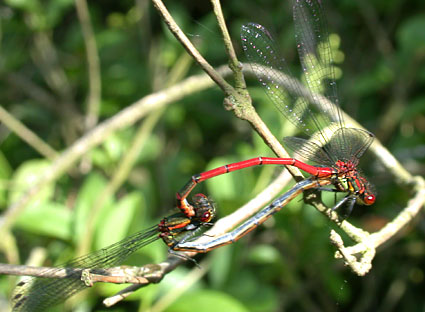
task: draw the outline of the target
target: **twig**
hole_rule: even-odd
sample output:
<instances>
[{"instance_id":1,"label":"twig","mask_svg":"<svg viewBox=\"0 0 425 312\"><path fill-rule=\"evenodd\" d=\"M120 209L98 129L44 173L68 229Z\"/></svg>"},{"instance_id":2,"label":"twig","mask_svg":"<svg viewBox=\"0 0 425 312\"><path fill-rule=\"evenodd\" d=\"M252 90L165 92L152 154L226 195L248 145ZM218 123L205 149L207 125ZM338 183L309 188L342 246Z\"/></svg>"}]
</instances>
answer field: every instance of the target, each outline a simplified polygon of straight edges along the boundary
<instances>
[{"instance_id":1,"label":"twig","mask_svg":"<svg viewBox=\"0 0 425 312\"><path fill-rule=\"evenodd\" d=\"M45 157L53 161L58 155L58 153L33 132L17 119L3 108L3 106L0 106L0 122L2 122L12 131L24 141L26 142L38 152Z\"/></svg>"},{"instance_id":2,"label":"twig","mask_svg":"<svg viewBox=\"0 0 425 312\"><path fill-rule=\"evenodd\" d=\"M222 34L223 36L223 41L225 49L229 59L229 66L233 72L233 76L235 80L235 87L239 92L243 92L246 88L246 83L242 71L242 65L238 60L233 46L232 41L227 28L221 7L220 0L211 0L216 18Z\"/></svg>"},{"instance_id":3,"label":"twig","mask_svg":"<svg viewBox=\"0 0 425 312\"><path fill-rule=\"evenodd\" d=\"M72 95L72 89L64 70L60 65L57 52L55 47L51 40L50 36L45 31L34 32L34 44L35 50L32 54L35 60L36 65L38 65L48 85L62 98L65 105L71 105L73 96Z\"/></svg>"},{"instance_id":4,"label":"twig","mask_svg":"<svg viewBox=\"0 0 425 312\"><path fill-rule=\"evenodd\" d=\"M15 88L20 90L24 94L30 98L34 99L34 104L40 105L40 106L49 110L57 113L62 112L60 108L57 105L57 101L54 96L45 89L35 83L30 79L26 75L14 72L10 72L5 76L6 81Z\"/></svg>"},{"instance_id":5,"label":"twig","mask_svg":"<svg viewBox=\"0 0 425 312\"><path fill-rule=\"evenodd\" d=\"M381 52L383 56L387 58L394 53L394 48L389 36L388 30L379 20L378 14L373 6L367 1L362 0L358 2L358 9L362 15L374 39L373 41L376 45L377 49Z\"/></svg>"},{"instance_id":6,"label":"twig","mask_svg":"<svg viewBox=\"0 0 425 312\"><path fill-rule=\"evenodd\" d=\"M101 89L100 68L96 42L90 19L86 0L76 0L75 3L78 17L80 22L86 49L86 53L88 65L89 87L89 93L87 101L87 114L85 120L86 131L93 128L97 122L100 105Z\"/></svg>"},{"instance_id":7,"label":"twig","mask_svg":"<svg viewBox=\"0 0 425 312\"><path fill-rule=\"evenodd\" d=\"M103 302L105 306L109 307L115 304L129 296L133 293L139 289L150 284L139 284L137 285L132 285L122 290L115 295L105 299ZM159 267L157 271L160 275L158 278L162 279L166 274L174 270L179 265L184 262L183 258L177 257L170 255L165 261L157 265Z\"/></svg>"},{"instance_id":8,"label":"twig","mask_svg":"<svg viewBox=\"0 0 425 312\"><path fill-rule=\"evenodd\" d=\"M80 278L85 285L89 287L92 287L94 283L102 282L118 284L131 283L145 285L159 282L167 271L165 269L171 265L166 261L160 264L149 264L141 267L131 266L123 266L101 269L68 268L44 267L38 267L22 265L13 265L0 263L0 274L9 275L27 276L49 278L57 278L61 279L73 277L80 275Z\"/></svg>"},{"instance_id":9,"label":"twig","mask_svg":"<svg viewBox=\"0 0 425 312\"><path fill-rule=\"evenodd\" d=\"M38 267L23 265L16 265L6 264L0 263L0 274L8 275L29 276L39 277L54 278L65 278L67 275L67 268L61 269L63 270L57 269L51 271L52 267L44 267L36 266Z\"/></svg>"},{"instance_id":10,"label":"twig","mask_svg":"<svg viewBox=\"0 0 425 312\"><path fill-rule=\"evenodd\" d=\"M361 276L365 275L372 267L371 263L376 253L377 248L399 233L407 224L414 219L425 205L425 180L421 177L414 177L414 183L415 195L409 202L407 206L390 222L377 232L371 234L354 246L345 247L340 236L333 232L331 232L331 241L337 246L338 250L335 256L337 258L344 258L347 264L352 268L354 272ZM361 256L359 260L353 255L360 254Z\"/></svg>"},{"instance_id":11,"label":"twig","mask_svg":"<svg viewBox=\"0 0 425 312\"><path fill-rule=\"evenodd\" d=\"M63 132L63 136L67 143L74 142L78 138L80 131L80 126L74 119L78 112L74 101L72 88L63 68L61 67L56 49L49 35L46 31L36 31L34 34L34 50L31 50L31 55L34 60L34 62L38 67L48 86L57 94L59 99L57 105L61 107L63 114L59 116L65 121L66 131Z\"/></svg>"}]
</instances>

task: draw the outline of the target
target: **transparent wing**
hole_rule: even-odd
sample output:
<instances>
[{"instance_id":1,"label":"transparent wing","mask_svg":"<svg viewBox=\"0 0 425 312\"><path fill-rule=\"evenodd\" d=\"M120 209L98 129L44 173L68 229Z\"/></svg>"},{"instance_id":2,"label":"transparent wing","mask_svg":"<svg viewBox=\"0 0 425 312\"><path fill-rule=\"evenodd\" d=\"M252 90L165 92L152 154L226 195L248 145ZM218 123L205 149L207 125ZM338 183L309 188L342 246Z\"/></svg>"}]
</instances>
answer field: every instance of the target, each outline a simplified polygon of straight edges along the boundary
<instances>
[{"instance_id":1,"label":"transparent wing","mask_svg":"<svg viewBox=\"0 0 425 312\"><path fill-rule=\"evenodd\" d=\"M19 283L16 287L12 297L13 311L23 311L27 312L40 311L45 311L49 308L61 302L87 287L81 279L81 274L84 269L104 269L113 267L122 263L130 254L144 246L158 239L158 228L155 226L146 230L134 234L121 241L97 251L73 260L63 266L47 270L46 272L53 274L57 271L67 268L77 268L81 269L69 273L66 278L50 278L32 277Z\"/></svg>"},{"instance_id":2,"label":"transparent wing","mask_svg":"<svg viewBox=\"0 0 425 312\"><path fill-rule=\"evenodd\" d=\"M284 144L290 148L294 153L296 158L299 159L309 160L319 165L334 166L337 160L345 162L351 161L352 163L357 164L359 159L370 146L374 139L374 135L371 133L365 130L353 128L337 128L330 137L329 142L320 142L326 145L320 145L315 142L296 137L285 137L283 140ZM325 152L325 150L330 150L334 151L332 155ZM341 144L341 142L346 142L345 144Z\"/></svg>"},{"instance_id":3,"label":"transparent wing","mask_svg":"<svg viewBox=\"0 0 425 312\"><path fill-rule=\"evenodd\" d=\"M302 138L296 137L284 137L283 141L286 146L294 152L294 158L305 161L311 161L319 165L332 166L335 164L334 160L329 157L324 151L321 146L316 143Z\"/></svg>"},{"instance_id":4,"label":"transparent wing","mask_svg":"<svg viewBox=\"0 0 425 312\"><path fill-rule=\"evenodd\" d=\"M332 53L326 21L320 0L293 0L293 14L297 47L303 71L303 76L308 88L302 87L292 76L286 62L279 52L277 46L269 32L260 24L250 23L242 26L241 35L243 48L253 70L267 95L281 113L290 121L303 132L312 137L314 144L308 144L303 148L300 140L289 139L284 141L292 148L298 147L305 153L304 158L312 160L322 165L334 165L337 160L355 160L369 147L373 139L373 135L358 129L345 129L342 113L339 106L335 78L335 69L332 58ZM323 146L317 150L316 146Z\"/></svg>"},{"instance_id":5,"label":"transparent wing","mask_svg":"<svg viewBox=\"0 0 425 312\"><path fill-rule=\"evenodd\" d=\"M346 162L351 161L357 164L359 159L370 146L374 139L374 135L370 132L365 130L354 128L340 128L334 133L329 142L329 149L335 152L332 158Z\"/></svg>"},{"instance_id":6,"label":"transparent wing","mask_svg":"<svg viewBox=\"0 0 425 312\"><path fill-rule=\"evenodd\" d=\"M303 87L292 75L286 62L279 51L277 46L269 32L263 26L254 23L250 23L242 26L241 33L241 38L244 51L256 76L269 98L275 106L286 118L307 135L311 135L322 127L319 126L327 123L319 120L317 115L318 111L313 112L314 106L309 106L305 97L312 97L309 90ZM298 97L301 93L304 97Z\"/></svg>"},{"instance_id":7,"label":"transparent wing","mask_svg":"<svg viewBox=\"0 0 425 312\"><path fill-rule=\"evenodd\" d=\"M316 94L323 94L330 102L324 102L320 110L325 114L330 117L333 122L338 122L340 127L342 127L343 117L340 110L335 75L335 68L333 64L332 51L326 19L320 0L293 0L293 15L297 48L305 79L314 99Z\"/></svg>"}]
</instances>

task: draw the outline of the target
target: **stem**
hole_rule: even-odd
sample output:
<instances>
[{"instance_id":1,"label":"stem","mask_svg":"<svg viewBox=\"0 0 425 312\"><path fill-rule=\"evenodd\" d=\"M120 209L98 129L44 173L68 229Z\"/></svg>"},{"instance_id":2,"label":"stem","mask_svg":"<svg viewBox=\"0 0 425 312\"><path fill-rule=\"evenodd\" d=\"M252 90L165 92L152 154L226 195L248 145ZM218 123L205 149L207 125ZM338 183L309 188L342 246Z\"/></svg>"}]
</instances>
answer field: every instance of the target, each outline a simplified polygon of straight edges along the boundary
<instances>
[{"instance_id":1,"label":"stem","mask_svg":"<svg viewBox=\"0 0 425 312\"><path fill-rule=\"evenodd\" d=\"M234 91L233 87L225 81L223 77L205 60L199 52L194 46L177 24L168 11L162 1L158 0L153 0L153 4L163 18L169 29L180 42L183 46L201 67L211 78L224 92L227 95L231 95Z\"/></svg>"},{"instance_id":2,"label":"stem","mask_svg":"<svg viewBox=\"0 0 425 312\"><path fill-rule=\"evenodd\" d=\"M45 157L53 161L58 155L58 153L32 131L29 129L22 123L1 106L0 107L0 121L24 141L28 143L31 146L38 152Z\"/></svg>"},{"instance_id":3,"label":"stem","mask_svg":"<svg viewBox=\"0 0 425 312\"><path fill-rule=\"evenodd\" d=\"M78 17L80 22L85 45L86 47L86 53L88 66L89 84L89 93L87 103L87 114L85 120L86 129L88 130L94 127L98 120L99 109L100 107L101 89L100 68L99 59L95 37L91 23L86 0L76 0L75 3Z\"/></svg>"},{"instance_id":4,"label":"stem","mask_svg":"<svg viewBox=\"0 0 425 312\"><path fill-rule=\"evenodd\" d=\"M246 85L244 77L242 72L242 68L241 64L238 60L227 28L221 7L220 0L211 0L212 6L213 4L214 13L217 19L218 24L222 33L224 46L229 59L229 66L232 70L235 81L235 88L238 90L243 89L241 90L246 90Z\"/></svg>"}]
</instances>

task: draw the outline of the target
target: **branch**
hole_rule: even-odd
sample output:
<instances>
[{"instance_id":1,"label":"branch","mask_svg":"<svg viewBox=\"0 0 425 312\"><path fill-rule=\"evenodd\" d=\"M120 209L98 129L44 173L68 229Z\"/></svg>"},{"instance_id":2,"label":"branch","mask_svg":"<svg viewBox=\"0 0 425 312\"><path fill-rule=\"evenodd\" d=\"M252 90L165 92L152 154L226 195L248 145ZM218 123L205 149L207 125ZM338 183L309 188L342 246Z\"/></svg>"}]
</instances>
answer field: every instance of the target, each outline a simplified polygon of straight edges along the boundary
<instances>
[{"instance_id":1,"label":"branch","mask_svg":"<svg viewBox=\"0 0 425 312\"><path fill-rule=\"evenodd\" d=\"M22 265L13 265L0 263L0 274L5 275L27 276L36 277L62 279L74 278L78 275L81 280L87 287L91 287L96 283L101 282L105 283L120 284L128 283L137 284L139 288L154 283L160 282L165 275L183 262L182 258L174 256L170 256L167 260L159 264L148 264L140 267L134 266L123 266L108 268L97 269L93 268L81 268L65 267L61 268L55 267L38 267Z\"/></svg>"},{"instance_id":2,"label":"branch","mask_svg":"<svg viewBox=\"0 0 425 312\"><path fill-rule=\"evenodd\" d=\"M416 217L425 205L425 180L421 177L414 177L414 187L415 195L408 203L406 207L394 219L377 232L371 234L365 239L353 246L345 247L341 238L336 232L331 232L331 241L337 246L338 250L335 256L337 258L344 258L347 264L352 268L354 272L361 276L365 275L372 267L371 263L377 248L395 236L411 221ZM358 260L354 255L359 254L362 256Z\"/></svg>"}]
</instances>

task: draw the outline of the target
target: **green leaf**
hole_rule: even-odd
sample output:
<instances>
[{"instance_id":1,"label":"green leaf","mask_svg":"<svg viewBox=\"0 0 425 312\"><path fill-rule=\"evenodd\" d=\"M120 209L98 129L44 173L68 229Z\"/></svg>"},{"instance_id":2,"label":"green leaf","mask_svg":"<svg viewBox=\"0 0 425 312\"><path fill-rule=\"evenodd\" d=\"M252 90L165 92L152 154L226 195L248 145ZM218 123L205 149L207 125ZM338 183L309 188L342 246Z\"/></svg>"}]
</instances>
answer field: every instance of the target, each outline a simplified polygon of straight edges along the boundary
<instances>
[{"instance_id":1,"label":"green leaf","mask_svg":"<svg viewBox=\"0 0 425 312\"><path fill-rule=\"evenodd\" d=\"M275 263L277 263L281 260L281 256L279 252L274 246L263 244L256 246L252 248L249 254L249 259L257 264L261 264L268 265Z\"/></svg>"},{"instance_id":2,"label":"green leaf","mask_svg":"<svg viewBox=\"0 0 425 312\"><path fill-rule=\"evenodd\" d=\"M225 246L227 247L217 249L212 252L211 259L211 266L209 272L209 277L213 286L217 288L221 287L225 284L229 277L231 273L232 265L232 258L234 254L234 250L235 250L234 246Z\"/></svg>"},{"instance_id":3,"label":"green leaf","mask_svg":"<svg viewBox=\"0 0 425 312\"><path fill-rule=\"evenodd\" d=\"M124 149L123 143L120 137L116 134L111 134L113 135L108 136L107 140L103 143L103 146L106 152L110 159L117 160L121 158L123 153Z\"/></svg>"},{"instance_id":4,"label":"green leaf","mask_svg":"<svg viewBox=\"0 0 425 312\"><path fill-rule=\"evenodd\" d=\"M105 178L101 175L97 173L93 172L86 178L81 188L76 201L74 218L75 222L74 227L74 235L75 241L79 241L82 235L85 235L86 231L86 227L88 223L88 219L92 217L93 210L98 201L102 199L99 198L107 183ZM112 198L103 199L104 203L103 207L99 208L101 210L105 209L106 206L111 204ZM96 218L100 218L101 212L96 213Z\"/></svg>"},{"instance_id":5,"label":"green leaf","mask_svg":"<svg viewBox=\"0 0 425 312\"><path fill-rule=\"evenodd\" d=\"M72 212L64 206L56 203L50 202L42 205L29 207L20 214L16 222L17 227L36 234L45 235L64 240L70 240L72 232L71 233Z\"/></svg>"},{"instance_id":6,"label":"green leaf","mask_svg":"<svg viewBox=\"0 0 425 312\"><path fill-rule=\"evenodd\" d=\"M37 184L46 172L46 170L50 170L50 162L46 160L34 159L25 162L18 168L13 176L11 181L13 188L9 195L9 205L17 201L32 187ZM47 185L39 192L37 194L26 207L43 205L51 199L53 195L54 189L54 184L52 183Z\"/></svg>"},{"instance_id":7,"label":"green leaf","mask_svg":"<svg viewBox=\"0 0 425 312\"><path fill-rule=\"evenodd\" d=\"M136 210L144 206L145 200L140 192L135 191L121 199L101 222L102 224L97 233L96 246L96 250L116 242L117 242L127 236L129 227L133 220Z\"/></svg>"},{"instance_id":8,"label":"green leaf","mask_svg":"<svg viewBox=\"0 0 425 312\"><path fill-rule=\"evenodd\" d=\"M206 181L210 193L217 202L221 202L225 200L229 200L233 201L236 200L243 201L250 198L252 194L252 190L256 181L256 176L254 167L253 167L233 172L230 174L224 174L213 178ZM216 158L208 164L207 171L224 165L236 162L243 159L238 159L234 157L219 157L221 158Z\"/></svg>"},{"instance_id":9,"label":"green leaf","mask_svg":"<svg viewBox=\"0 0 425 312\"><path fill-rule=\"evenodd\" d=\"M234 198L236 193L236 189L234 181L234 175L225 174L224 175L218 176L206 181L210 193L217 201L221 201L225 199L229 199ZM205 170L210 170L221 166L225 164L228 164L235 161L233 159L226 157L219 157L221 158L216 158L208 164L208 168Z\"/></svg>"}]
</instances>

